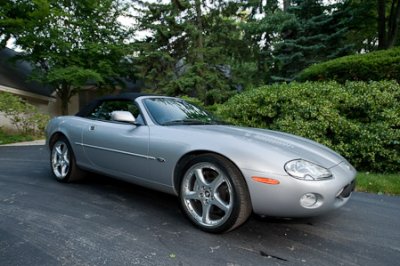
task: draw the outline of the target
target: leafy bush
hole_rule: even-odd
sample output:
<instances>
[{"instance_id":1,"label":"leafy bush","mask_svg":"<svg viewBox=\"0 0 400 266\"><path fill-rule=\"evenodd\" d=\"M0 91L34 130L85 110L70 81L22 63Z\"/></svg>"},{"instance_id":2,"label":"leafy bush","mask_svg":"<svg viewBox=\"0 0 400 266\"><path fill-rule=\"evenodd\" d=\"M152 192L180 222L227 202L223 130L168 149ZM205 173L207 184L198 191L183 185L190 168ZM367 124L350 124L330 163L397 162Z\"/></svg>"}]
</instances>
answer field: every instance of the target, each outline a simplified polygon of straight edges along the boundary
<instances>
[{"instance_id":1,"label":"leafy bush","mask_svg":"<svg viewBox=\"0 0 400 266\"><path fill-rule=\"evenodd\" d=\"M297 78L298 81L323 81L334 80L343 83L350 80L353 81L369 81L392 80L396 80L400 83L400 47L399 47L388 50L378 51L365 54L347 56L328 61L323 63L310 66L301 72Z\"/></svg>"},{"instance_id":2,"label":"leafy bush","mask_svg":"<svg viewBox=\"0 0 400 266\"><path fill-rule=\"evenodd\" d=\"M19 97L11 94L10 93L0 92L0 112L4 113L5 117L9 119L19 132L25 134L42 134L49 119L48 115L40 113L35 106L28 103Z\"/></svg>"},{"instance_id":3,"label":"leafy bush","mask_svg":"<svg viewBox=\"0 0 400 266\"><path fill-rule=\"evenodd\" d=\"M314 82L283 84L277 84L250 90L235 96L218 108L218 114L233 124L255 127L267 128L291 133L309 138L332 148L347 158L360 170L387 172L393 172L400 171L400 85L393 81L384 81L382 82L348 82L342 85L335 82Z\"/></svg>"}]
</instances>

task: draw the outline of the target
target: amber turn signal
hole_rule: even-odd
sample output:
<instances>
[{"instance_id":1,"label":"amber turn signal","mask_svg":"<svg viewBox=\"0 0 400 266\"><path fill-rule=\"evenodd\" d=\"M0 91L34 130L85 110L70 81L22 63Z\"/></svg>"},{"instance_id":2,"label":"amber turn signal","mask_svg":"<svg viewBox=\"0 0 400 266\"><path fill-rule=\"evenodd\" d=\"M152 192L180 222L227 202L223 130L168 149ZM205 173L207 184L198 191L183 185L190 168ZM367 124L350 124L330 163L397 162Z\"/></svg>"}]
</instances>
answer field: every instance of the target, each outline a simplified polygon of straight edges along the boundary
<instances>
[{"instance_id":1,"label":"amber turn signal","mask_svg":"<svg viewBox=\"0 0 400 266\"><path fill-rule=\"evenodd\" d=\"M253 176L252 178L253 180L258 182L267 184L272 185L276 185L280 184L280 181L275 179L262 177Z\"/></svg>"}]
</instances>

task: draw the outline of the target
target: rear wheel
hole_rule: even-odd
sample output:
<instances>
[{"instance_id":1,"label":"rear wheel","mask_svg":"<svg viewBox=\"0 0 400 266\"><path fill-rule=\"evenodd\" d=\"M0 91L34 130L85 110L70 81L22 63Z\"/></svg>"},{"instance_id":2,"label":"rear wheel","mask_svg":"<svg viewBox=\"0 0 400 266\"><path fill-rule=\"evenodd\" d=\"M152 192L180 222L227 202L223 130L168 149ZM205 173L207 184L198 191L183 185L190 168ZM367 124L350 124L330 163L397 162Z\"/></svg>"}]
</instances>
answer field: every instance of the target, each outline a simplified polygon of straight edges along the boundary
<instances>
[{"instance_id":1,"label":"rear wheel","mask_svg":"<svg viewBox=\"0 0 400 266\"><path fill-rule=\"evenodd\" d=\"M252 211L250 199L246 183L240 171L228 160L221 156L213 154L205 154L197 157L188 164L182 178L180 189L180 201L183 210L191 222L204 231L215 233L220 233L232 230L245 222L248 218Z\"/></svg>"},{"instance_id":2,"label":"rear wheel","mask_svg":"<svg viewBox=\"0 0 400 266\"><path fill-rule=\"evenodd\" d=\"M77 167L75 157L73 153L72 149L68 141L64 137L60 137L52 146L51 149L50 162L52 171L57 180L61 182L69 182L78 180L84 177L84 173L82 170Z\"/></svg>"}]
</instances>

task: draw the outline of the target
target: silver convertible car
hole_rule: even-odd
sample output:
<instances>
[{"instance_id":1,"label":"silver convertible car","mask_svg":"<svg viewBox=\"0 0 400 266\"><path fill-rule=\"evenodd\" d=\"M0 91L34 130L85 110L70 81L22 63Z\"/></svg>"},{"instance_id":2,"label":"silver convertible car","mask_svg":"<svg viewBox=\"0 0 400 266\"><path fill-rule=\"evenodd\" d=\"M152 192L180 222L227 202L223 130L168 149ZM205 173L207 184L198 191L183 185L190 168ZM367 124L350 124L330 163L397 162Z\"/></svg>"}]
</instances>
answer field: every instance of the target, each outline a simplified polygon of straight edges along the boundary
<instances>
[{"instance_id":1,"label":"silver convertible car","mask_svg":"<svg viewBox=\"0 0 400 266\"><path fill-rule=\"evenodd\" d=\"M299 217L316 216L341 207L348 201L355 186L356 171L343 157L324 146L304 138L280 132L261 129L240 127L228 125L218 120L207 112L178 98L127 93L115 96L109 96L93 101L74 116L62 116L52 119L47 126L47 144L51 150L50 160L52 172L58 181L69 182L81 178L86 171L107 175L153 189L177 195L180 200L182 211L194 225L207 232L218 233L229 231L243 224L252 212L261 215L280 217Z\"/></svg>"}]
</instances>

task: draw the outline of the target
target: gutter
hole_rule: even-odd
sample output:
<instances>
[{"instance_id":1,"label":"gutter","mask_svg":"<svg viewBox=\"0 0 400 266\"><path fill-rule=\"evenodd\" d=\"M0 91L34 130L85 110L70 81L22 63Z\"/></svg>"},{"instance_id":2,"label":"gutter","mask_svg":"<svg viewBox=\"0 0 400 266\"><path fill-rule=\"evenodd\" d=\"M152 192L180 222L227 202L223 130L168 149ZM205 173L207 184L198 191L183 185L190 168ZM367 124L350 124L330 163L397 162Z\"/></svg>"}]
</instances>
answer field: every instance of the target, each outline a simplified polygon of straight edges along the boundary
<instances>
[{"instance_id":1,"label":"gutter","mask_svg":"<svg viewBox=\"0 0 400 266\"><path fill-rule=\"evenodd\" d=\"M56 100L54 97L50 97L41 95L34 93L29 92L22 90L17 89L2 85L0 85L0 91L8 92L14 94L21 96L28 97L35 99L44 101L49 102L56 102Z\"/></svg>"}]
</instances>

